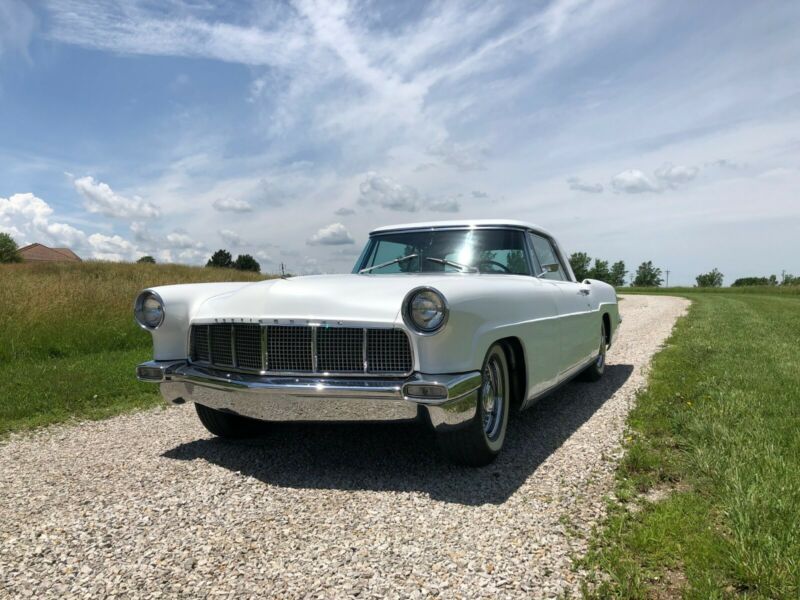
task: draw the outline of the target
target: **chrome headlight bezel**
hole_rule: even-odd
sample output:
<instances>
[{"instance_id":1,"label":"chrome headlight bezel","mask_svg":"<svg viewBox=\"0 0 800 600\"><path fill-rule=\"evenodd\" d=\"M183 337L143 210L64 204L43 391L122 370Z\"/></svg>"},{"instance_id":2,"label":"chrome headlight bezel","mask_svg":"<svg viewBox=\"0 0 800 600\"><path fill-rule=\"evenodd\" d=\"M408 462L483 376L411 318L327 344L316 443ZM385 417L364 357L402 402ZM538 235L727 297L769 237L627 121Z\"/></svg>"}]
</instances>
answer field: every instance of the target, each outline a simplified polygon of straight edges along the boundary
<instances>
[{"instance_id":1,"label":"chrome headlight bezel","mask_svg":"<svg viewBox=\"0 0 800 600\"><path fill-rule=\"evenodd\" d=\"M163 300L157 292L150 290L144 290L138 295L134 303L134 316L135 320L139 326L146 330L151 331L158 329L164 322L166 312ZM160 306L160 317L157 323L152 322L145 320L145 302L150 299L154 299Z\"/></svg>"},{"instance_id":2,"label":"chrome headlight bezel","mask_svg":"<svg viewBox=\"0 0 800 600\"><path fill-rule=\"evenodd\" d=\"M420 335L432 335L441 331L446 324L449 316L449 306L444 295L438 290L432 287L426 286L422 286L413 289L407 293L403 301L402 309L402 313L405 324L413 331ZM433 326L427 326L417 321L414 316L414 312L413 301L422 294L426 294L429 297L433 296L440 306L440 310L438 311L441 315Z\"/></svg>"}]
</instances>

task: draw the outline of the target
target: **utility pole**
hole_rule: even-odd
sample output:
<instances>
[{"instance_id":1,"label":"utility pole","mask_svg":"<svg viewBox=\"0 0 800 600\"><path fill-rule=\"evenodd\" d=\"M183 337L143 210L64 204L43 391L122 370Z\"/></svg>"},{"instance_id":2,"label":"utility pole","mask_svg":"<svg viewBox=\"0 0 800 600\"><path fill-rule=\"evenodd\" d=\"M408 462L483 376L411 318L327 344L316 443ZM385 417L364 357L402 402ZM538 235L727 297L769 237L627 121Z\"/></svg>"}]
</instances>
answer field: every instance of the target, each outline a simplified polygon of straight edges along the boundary
<instances>
[{"instance_id":1,"label":"utility pole","mask_svg":"<svg viewBox=\"0 0 800 600\"><path fill-rule=\"evenodd\" d=\"M665 269L666 277L666 283L665 287L669 288L669 279L670 271L668 268L666 271Z\"/></svg>"},{"instance_id":2,"label":"utility pole","mask_svg":"<svg viewBox=\"0 0 800 600\"><path fill-rule=\"evenodd\" d=\"M283 262L280 263L281 277L284 278L285 278L285 266Z\"/></svg>"}]
</instances>

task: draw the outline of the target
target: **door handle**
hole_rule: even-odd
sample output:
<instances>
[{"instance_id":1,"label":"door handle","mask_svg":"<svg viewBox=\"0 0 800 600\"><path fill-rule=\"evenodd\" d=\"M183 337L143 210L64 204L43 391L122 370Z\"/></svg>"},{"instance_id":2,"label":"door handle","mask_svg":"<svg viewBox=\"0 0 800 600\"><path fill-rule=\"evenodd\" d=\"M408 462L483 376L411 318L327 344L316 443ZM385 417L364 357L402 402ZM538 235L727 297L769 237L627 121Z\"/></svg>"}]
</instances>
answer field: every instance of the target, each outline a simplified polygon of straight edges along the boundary
<instances>
[{"instance_id":1,"label":"door handle","mask_svg":"<svg viewBox=\"0 0 800 600\"><path fill-rule=\"evenodd\" d=\"M588 289L580 289L578 293L581 295L587 296L590 294L590 290Z\"/></svg>"}]
</instances>

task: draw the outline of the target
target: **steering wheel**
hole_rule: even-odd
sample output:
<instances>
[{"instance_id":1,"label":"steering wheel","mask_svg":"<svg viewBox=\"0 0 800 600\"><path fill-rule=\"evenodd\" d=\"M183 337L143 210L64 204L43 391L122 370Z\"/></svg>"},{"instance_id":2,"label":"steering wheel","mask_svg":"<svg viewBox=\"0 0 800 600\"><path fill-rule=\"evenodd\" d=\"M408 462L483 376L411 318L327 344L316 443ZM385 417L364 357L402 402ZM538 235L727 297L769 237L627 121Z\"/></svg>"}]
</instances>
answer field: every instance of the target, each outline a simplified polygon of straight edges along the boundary
<instances>
[{"instance_id":1,"label":"steering wheel","mask_svg":"<svg viewBox=\"0 0 800 600\"><path fill-rule=\"evenodd\" d=\"M507 273L511 273L511 270L506 266L496 261L492 260L479 260L478 266L485 264L489 264L500 268L503 272Z\"/></svg>"}]
</instances>

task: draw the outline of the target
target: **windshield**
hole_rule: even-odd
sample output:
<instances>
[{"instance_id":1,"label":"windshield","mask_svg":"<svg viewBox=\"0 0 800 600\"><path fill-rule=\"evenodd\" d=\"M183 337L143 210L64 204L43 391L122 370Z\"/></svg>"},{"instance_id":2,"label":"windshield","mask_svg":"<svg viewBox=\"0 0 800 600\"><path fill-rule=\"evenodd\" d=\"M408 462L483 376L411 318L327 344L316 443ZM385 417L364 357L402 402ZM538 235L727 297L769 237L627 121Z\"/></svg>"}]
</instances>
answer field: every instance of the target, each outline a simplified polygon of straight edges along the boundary
<instances>
[{"instance_id":1,"label":"windshield","mask_svg":"<svg viewBox=\"0 0 800 600\"><path fill-rule=\"evenodd\" d=\"M490 274L509 274L532 275L525 248L524 232L519 230L487 229L391 232L372 236L354 271L372 274L409 273L475 272Z\"/></svg>"}]
</instances>

